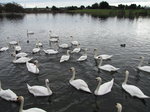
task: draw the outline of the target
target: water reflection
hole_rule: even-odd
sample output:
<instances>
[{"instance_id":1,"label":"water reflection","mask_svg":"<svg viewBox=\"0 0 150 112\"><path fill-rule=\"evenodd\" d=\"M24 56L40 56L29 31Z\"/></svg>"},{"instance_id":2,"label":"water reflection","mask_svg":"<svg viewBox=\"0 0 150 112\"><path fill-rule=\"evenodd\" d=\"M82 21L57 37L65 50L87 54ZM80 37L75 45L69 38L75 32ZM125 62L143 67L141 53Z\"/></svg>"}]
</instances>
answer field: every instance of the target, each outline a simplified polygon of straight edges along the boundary
<instances>
[{"instance_id":1,"label":"water reflection","mask_svg":"<svg viewBox=\"0 0 150 112\"><path fill-rule=\"evenodd\" d=\"M0 14L0 19L3 18L1 19L6 18L9 20L19 20L24 19L25 15L26 14Z\"/></svg>"}]
</instances>

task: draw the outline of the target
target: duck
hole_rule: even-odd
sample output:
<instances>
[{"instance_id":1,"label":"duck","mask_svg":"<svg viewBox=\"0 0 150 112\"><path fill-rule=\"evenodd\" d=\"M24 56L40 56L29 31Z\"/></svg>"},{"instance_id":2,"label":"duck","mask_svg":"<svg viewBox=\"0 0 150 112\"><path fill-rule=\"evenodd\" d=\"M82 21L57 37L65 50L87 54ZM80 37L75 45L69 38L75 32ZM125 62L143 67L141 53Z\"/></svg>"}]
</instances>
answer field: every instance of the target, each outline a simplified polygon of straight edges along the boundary
<instances>
[{"instance_id":1,"label":"duck","mask_svg":"<svg viewBox=\"0 0 150 112\"><path fill-rule=\"evenodd\" d=\"M75 79L75 74L76 76L75 72L75 68L73 67L71 67L70 70L72 73L72 77L69 81L70 84L78 90L80 90L90 93L92 93L89 88L87 84L84 80L80 79Z\"/></svg>"},{"instance_id":2,"label":"duck","mask_svg":"<svg viewBox=\"0 0 150 112\"><path fill-rule=\"evenodd\" d=\"M66 55L62 55L60 60L60 64L61 63L65 61L68 61L70 57L70 53L69 55L70 50L67 50L67 54Z\"/></svg>"},{"instance_id":3,"label":"duck","mask_svg":"<svg viewBox=\"0 0 150 112\"><path fill-rule=\"evenodd\" d=\"M111 92L112 87L114 82L114 79L112 79L112 80L105 83L101 85L102 81L103 80L99 77L97 77L96 80L99 81L99 82L95 91L94 92L95 95L104 95L110 92Z\"/></svg>"},{"instance_id":4,"label":"duck","mask_svg":"<svg viewBox=\"0 0 150 112\"><path fill-rule=\"evenodd\" d=\"M1 47L0 50L0 52L3 52L8 50L10 48L8 47Z\"/></svg>"},{"instance_id":5,"label":"duck","mask_svg":"<svg viewBox=\"0 0 150 112\"><path fill-rule=\"evenodd\" d=\"M127 84L129 73L130 72L126 70L125 73L125 79L123 83L122 84L122 88L128 93L132 96L134 96L141 99L148 98L150 98L150 97L146 95L137 87L136 86Z\"/></svg>"},{"instance_id":6,"label":"duck","mask_svg":"<svg viewBox=\"0 0 150 112\"><path fill-rule=\"evenodd\" d=\"M26 66L29 72L36 74L39 74L38 63L37 59L36 61L35 59L34 63L31 63L27 61L26 64Z\"/></svg>"},{"instance_id":7,"label":"duck","mask_svg":"<svg viewBox=\"0 0 150 112\"><path fill-rule=\"evenodd\" d=\"M87 60L87 48L86 50L85 48L84 53L81 57L76 60L78 61L83 61Z\"/></svg>"},{"instance_id":8,"label":"duck","mask_svg":"<svg viewBox=\"0 0 150 112\"><path fill-rule=\"evenodd\" d=\"M81 49L80 46L80 44L78 44L76 48L75 47L71 53L79 53Z\"/></svg>"},{"instance_id":9,"label":"duck","mask_svg":"<svg viewBox=\"0 0 150 112\"><path fill-rule=\"evenodd\" d=\"M27 85L27 89L28 87L29 92L35 96L48 96L52 95L52 91L49 87L48 85L49 81L48 79L45 79L45 83L46 87L42 86L36 86L38 85L32 86L31 87L28 83Z\"/></svg>"},{"instance_id":10,"label":"duck","mask_svg":"<svg viewBox=\"0 0 150 112\"><path fill-rule=\"evenodd\" d=\"M15 57L15 60L14 58L13 63L25 63L31 60L32 60L32 58L26 57L21 57L17 59L17 57Z\"/></svg>"},{"instance_id":11,"label":"duck","mask_svg":"<svg viewBox=\"0 0 150 112\"><path fill-rule=\"evenodd\" d=\"M11 90L9 89L3 90L1 86L1 80L0 82L0 97L8 101L17 101L18 96Z\"/></svg>"},{"instance_id":12,"label":"duck","mask_svg":"<svg viewBox=\"0 0 150 112\"><path fill-rule=\"evenodd\" d=\"M74 41L73 38L73 36L70 36L72 40L71 43L71 44L76 46L80 44L79 43L78 41Z\"/></svg>"},{"instance_id":13,"label":"duck","mask_svg":"<svg viewBox=\"0 0 150 112\"><path fill-rule=\"evenodd\" d=\"M95 48L94 51L94 59L96 59L97 60L99 56L101 56L103 60L106 60L111 59L111 58L113 55L102 54L102 55L98 55L97 50L97 48Z\"/></svg>"},{"instance_id":14,"label":"duck","mask_svg":"<svg viewBox=\"0 0 150 112\"><path fill-rule=\"evenodd\" d=\"M144 71L150 73L150 66L142 66L143 60L144 62L144 57L142 55L140 58L141 60L137 68L142 71Z\"/></svg>"},{"instance_id":15,"label":"duck","mask_svg":"<svg viewBox=\"0 0 150 112\"><path fill-rule=\"evenodd\" d=\"M122 112L122 105L120 103L116 103L117 112Z\"/></svg>"},{"instance_id":16,"label":"duck","mask_svg":"<svg viewBox=\"0 0 150 112\"><path fill-rule=\"evenodd\" d=\"M20 100L21 104L19 110L19 112L47 112L45 110L38 108L36 108L36 107L25 110L23 110L24 101L24 97L23 96L19 96L18 99L19 102Z\"/></svg>"},{"instance_id":17,"label":"duck","mask_svg":"<svg viewBox=\"0 0 150 112\"><path fill-rule=\"evenodd\" d=\"M126 47L126 44L120 44L121 47Z\"/></svg>"},{"instance_id":18,"label":"duck","mask_svg":"<svg viewBox=\"0 0 150 112\"><path fill-rule=\"evenodd\" d=\"M100 57L99 55L98 60L100 60L98 67L99 69L104 70L110 72L115 72L119 70L121 68L117 68L109 64L108 64L102 66L102 62L103 60L101 56Z\"/></svg>"}]
</instances>

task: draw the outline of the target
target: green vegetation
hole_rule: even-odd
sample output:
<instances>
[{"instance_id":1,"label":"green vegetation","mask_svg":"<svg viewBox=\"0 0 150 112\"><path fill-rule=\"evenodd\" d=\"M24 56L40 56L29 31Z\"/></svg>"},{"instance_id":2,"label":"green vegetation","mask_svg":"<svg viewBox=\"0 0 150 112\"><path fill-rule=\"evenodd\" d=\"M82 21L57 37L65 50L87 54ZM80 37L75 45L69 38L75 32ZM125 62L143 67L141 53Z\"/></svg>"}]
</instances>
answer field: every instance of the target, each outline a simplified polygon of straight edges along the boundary
<instances>
[{"instance_id":1,"label":"green vegetation","mask_svg":"<svg viewBox=\"0 0 150 112\"><path fill-rule=\"evenodd\" d=\"M91 14L97 16L114 16L127 17L131 17L146 16L150 16L150 10L146 9L148 10L144 9L133 9L135 10L131 9L122 10L120 9L85 9L81 10L72 10L68 12L75 13L84 13Z\"/></svg>"}]
</instances>

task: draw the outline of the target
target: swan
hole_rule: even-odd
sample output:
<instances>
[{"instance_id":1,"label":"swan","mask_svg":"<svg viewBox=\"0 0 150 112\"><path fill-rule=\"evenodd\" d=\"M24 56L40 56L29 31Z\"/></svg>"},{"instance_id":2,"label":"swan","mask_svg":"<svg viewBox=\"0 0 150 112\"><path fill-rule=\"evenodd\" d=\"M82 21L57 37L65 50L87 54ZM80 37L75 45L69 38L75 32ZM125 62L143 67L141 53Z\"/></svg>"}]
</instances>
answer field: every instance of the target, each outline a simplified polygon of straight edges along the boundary
<instances>
[{"instance_id":1,"label":"swan","mask_svg":"<svg viewBox=\"0 0 150 112\"><path fill-rule=\"evenodd\" d=\"M98 55L97 50L95 47L94 52L94 59L96 59L97 60L99 56L101 56L103 60L107 60L111 58L113 55L101 54L103 55Z\"/></svg>"},{"instance_id":2,"label":"swan","mask_svg":"<svg viewBox=\"0 0 150 112\"><path fill-rule=\"evenodd\" d=\"M18 96L11 90L10 89L4 90L1 88L1 80L0 82L0 97L8 101L17 101Z\"/></svg>"},{"instance_id":3,"label":"swan","mask_svg":"<svg viewBox=\"0 0 150 112\"><path fill-rule=\"evenodd\" d=\"M32 31L28 31L27 29L27 35L31 35L35 33Z\"/></svg>"},{"instance_id":4,"label":"swan","mask_svg":"<svg viewBox=\"0 0 150 112\"><path fill-rule=\"evenodd\" d=\"M56 50L52 49L52 48L45 50L44 49L42 50L46 53L44 54L58 54L59 53L57 49L58 49L58 45L56 43L57 47Z\"/></svg>"},{"instance_id":5,"label":"swan","mask_svg":"<svg viewBox=\"0 0 150 112\"><path fill-rule=\"evenodd\" d=\"M63 49L69 48L69 45L64 43L65 44L60 44L59 47L61 48L65 48Z\"/></svg>"},{"instance_id":6,"label":"swan","mask_svg":"<svg viewBox=\"0 0 150 112\"><path fill-rule=\"evenodd\" d=\"M80 44L78 44L76 48L75 47L71 53L79 53L81 49L80 46Z\"/></svg>"},{"instance_id":7,"label":"swan","mask_svg":"<svg viewBox=\"0 0 150 112\"><path fill-rule=\"evenodd\" d=\"M91 93L91 92L87 84L84 80L80 79L75 79L75 69L76 68L72 67L71 66L70 71L72 71L73 75L72 73L72 77L69 81L70 84L78 90L81 90L86 92Z\"/></svg>"},{"instance_id":8,"label":"swan","mask_svg":"<svg viewBox=\"0 0 150 112\"><path fill-rule=\"evenodd\" d=\"M0 50L0 52L6 51L10 48L8 47L1 47Z\"/></svg>"},{"instance_id":9,"label":"swan","mask_svg":"<svg viewBox=\"0 0 150 112\"><path fill-rule=\"evenodd\" d=\"M77 45L75 46L79 45L79 42L77 41L73 41L73 36L69 36L72 38L71 44L73 45Z\"/></svg>"},{"instance_id":10,"label":"swan","mask_svg":"<svg viewBox=\"0 0 150 112\"><path fill-rule=\"evenodd\" d=\"M60 61L60 63L66 61L68 61L70 57L70 53L69 55L70 50L67 50L67 54L66 55L62 55Z\"/></svg>"},{"instance_id":11,"label":"swan","mask_svg":"<svg viewBox=\"0 0 150 112\"><path fill-rule=\"evenodd\" d=\"M102 56L101 58L99 55L98 60L100 60L98 67L99 69L104 70L110 72L114 72L119 70L120 69L108 64L101 66L102 64L102 60L103 62Z\"/></svg>"},{"instance_id":12,"label":"swan","mask_svg":"<svg viewBox=\"0 0 150 112\"><path fill-rule=\"evenodd\" d=\"M99 81L99 82L95 91L94 92L95 95L104 95L110 92L111 92L112 87L114 82L114 79L112 79L112 80L105 83L101 85L102 81L103 80L99 77L98 77L95 79Z\"/></svg>"},{"instance_id":13,"label":"swan","mask_svg":"<svg viewBox=\"0 0 150 112\"><path fill-rule=\"evenodd\" d=\"M119 103L116 104L117 112L122 112L122 105Z\"/></svg>"},{"instance_id":14,"label":"swan","mask_svg":"<svg viewBox=\"0 0 150 112\"><path fill-rule=\"evenodd\" d=\"M39 47L35 47L32 51L32 53L36 53L40 52L40 47L38 46Z\"/></svg>"},{"instance_id":15,"label":"swan","mask_svg":"<svg viewBox=\"0 0 150 112\"><path fill-rule=\"evenodd\" d=\"M21 46L17 45L18 46L14 46L15 51L19 52L20 50L21 52Z\"/></svg>"},{"instance_id":16,"label":"swan","mask_svg":"<svg viewBox=\"0 0 150 112\"><path fill-rule=\"evenodd\" d=\"M142 66L143 60L144 62L144 57L143 56L139 58L141 58L141 60L138 66L138 69L142 71L149 72L150 74L150 66Z\"/></svg>"},{"instance_id":17,"label":"swan","mask_svg":"<svg viewBox=\"0 0 150 112\"><path fill-rule=\"evenodd\" d=\"M17 59L15 56L15 60L14 58L13 63L25 63L31 60L32 58L25 57L21 57Z\"/></svg>"},{"instance_id":18,"label":"swan","mask_svg":"<svg viewBox=\"0 0 150 112\"><path fill-rule=\"evenodd\" d=\"M31 86L28 84L27 83L27 87L29 91L29 92L35 96L48 96L52 95L52 92L48 85L49 81L50 80L46 79L45 82L46 87L42 86Z\"/></svg>"},{"instance_id":19,"label":"swan","mask_svg":"<svg viewBox=\"0 0 150 112\"><path fill-rule=\"evenodd\" d=\"M21 52L16 54L16 53L15 51L12 55L18 58L23 57L29 56L28 55L28 54L24 52Z\"/></svg>"},{"instance_id":20,"label":"swan","mask_svg":"<svg viewBox=\"0 0 150 112\"><path fill-rule=\"evenodd\" d=\"M26 64L28 71L35 74L39 74L39 70L37 66L39 65L37 65L38 63L37 59L36 61L35 59L34 63L32 63L26 62Z\"/></svg>"},{"instance_id":21,"label":"swan","mask_svg":"<svg viewBox=\"0 0 150 112\"><path fill-rule=\"evenodd\" d=\"M54 34L52 36L52 31L50 29L49 33L50 32L49 36L51 37L49 38L59 38L59 36Z\"/></svg>"},{"instance_id":22,"label":"swan","mask_svg":"<svg viewBox=\"0 0 150 112\"><path fill-rule=\"evenodd\" d=\"M76 60L78 61L82 61L87 60L87 49L85 49L85 51L83 55L78 59Z\"/></svg>"},{"instance_id":23,"label":"swan","mask_svg":"<svg viewBox=\"0 0 150 112\"><path fill-rule=\"evenodd\" d=\"M43 45L40 41L39 42L37 38L36 40L37 42L36 43L36 47L42 47Z\"/></svg>"},{"instance_id":24,"label":"swan","mask_svg":"<svg viewBox=\"0 0 150 112\"><path fill-rule=\"evenodd\" d=\"M137 87L136 86L127 84L129 73L129 71L126 71L125 74L125 79L123 83L122 84L122 88L132 96L135 96L139 98L150 98L149 96L147 96Z\"/></svg>"},{"instance_id":25,"label":"swan","mask_svg":"<svg viewBox=\"0 0 150 112\"><path fill-rule=\"evenodd\" d=\"M8 43L11 45L17 45L19 43L16 41L12 41Z\"/></svg>"},{"instance_id":26,"label":"swan","mask_svg":"<svg viewBox=\"0 0 150 112\"><path fill-rule=\"evenodd\" d=\"M19 110L19 112L47 112L45 110L38 108L32 108L25 110L23 110L24 101L24 97L23 96L19 96L18 99L21 103Z\"/></svg>"},{"instance_id":27,"label":"swan","mask_svg":"<svg viewBox=\"0 0 150 112\"><path fill-rule=\"evenodd\" d=\"M54 42L58 42L59 39L55 38L52 38L50 37L49 41Z\"/></svg>"}]
</instances>

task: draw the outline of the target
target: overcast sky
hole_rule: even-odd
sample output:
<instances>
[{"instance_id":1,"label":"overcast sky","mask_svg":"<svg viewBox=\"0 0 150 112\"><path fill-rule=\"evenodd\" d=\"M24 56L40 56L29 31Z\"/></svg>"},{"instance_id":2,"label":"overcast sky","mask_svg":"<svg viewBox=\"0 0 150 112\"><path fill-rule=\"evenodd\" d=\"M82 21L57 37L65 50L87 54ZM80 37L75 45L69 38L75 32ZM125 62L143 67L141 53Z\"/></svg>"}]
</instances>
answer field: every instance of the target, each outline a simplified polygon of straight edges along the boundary
<instances>
[{"instance_id":1,"label":"overcast sky","mask_svg":"<svg viewBox=\"0 0 150 112\"><path fill-rule=\"evenodd\" d=\"M44 7L48 6L50 7L54 5L58 7L70 6L75 5L75 6L86 5L84 6L90 5L97 2L98 3L100 3L102 1L106 1L111 5L126 4L136 3L137 5L141 4L139 5L146 6L150 6L150 0L0 0L0 3L14 2L13 1L20 4L24 7L26 8L29 7Z\"/></svg>"}]
</instances>

